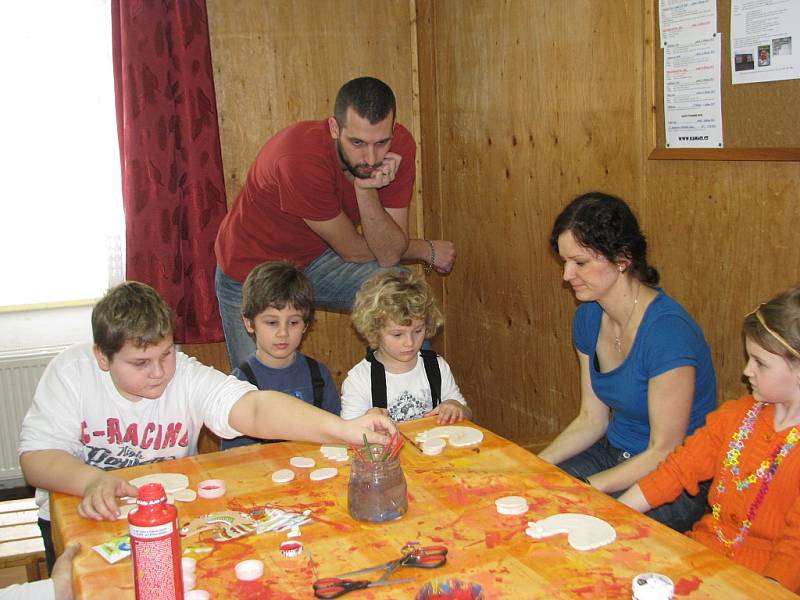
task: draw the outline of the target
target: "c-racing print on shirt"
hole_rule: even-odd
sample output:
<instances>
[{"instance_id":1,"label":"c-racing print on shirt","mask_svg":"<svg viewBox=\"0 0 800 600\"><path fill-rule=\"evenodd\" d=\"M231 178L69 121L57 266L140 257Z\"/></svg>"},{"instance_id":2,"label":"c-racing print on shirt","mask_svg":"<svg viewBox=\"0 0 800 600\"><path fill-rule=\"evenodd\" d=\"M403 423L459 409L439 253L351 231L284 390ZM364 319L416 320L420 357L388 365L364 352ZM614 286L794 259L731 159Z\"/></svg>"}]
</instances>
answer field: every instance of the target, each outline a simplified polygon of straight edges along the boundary
<instances>
[{"instance_id":1,"label":"c-racing print on shirt","mask_svg":"<svg viewBox=\"0 0 800 600\"><path fill-rule=\"evenodd\" d=\"M161 423L132 423L125 428L117 418L107 418L105 428L93 430L83 420L81 431L81 440L85 460L87 464L106 470L164 461L183 455L185 452L175 452L175 448L185 449L189 444L189 431L183 422Z\"/></svg>"}]
</instances>

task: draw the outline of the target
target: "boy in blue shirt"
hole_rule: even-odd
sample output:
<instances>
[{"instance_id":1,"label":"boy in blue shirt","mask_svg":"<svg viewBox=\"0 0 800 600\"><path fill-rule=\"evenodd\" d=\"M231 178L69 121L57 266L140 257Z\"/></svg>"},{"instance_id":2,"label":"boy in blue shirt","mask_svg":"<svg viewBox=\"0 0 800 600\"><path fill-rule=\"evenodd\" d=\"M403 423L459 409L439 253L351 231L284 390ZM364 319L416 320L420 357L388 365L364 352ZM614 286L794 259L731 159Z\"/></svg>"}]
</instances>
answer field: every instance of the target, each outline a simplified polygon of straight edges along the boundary
<instances>
[{"instance_id":1,"label":"boy in blue shirt","mask_svg":"<svg viewBox=\"0 0 800 600\"><path fill-rule=\"evenodd\" d=\"M241 365L235 366L232 374L241 380L248 381L262 390L278 390L339 416L341 406L339 394L327 367L313 359L298 352L303 336L313 321L315 309L312 285L304 273L286 261L270 261L262 263L253 269L243 284L242 316L245 327L256 343L256 350ZM260 440L244 436L220 442L223 449L255 443Z\"/></svg>"}]
</instances>

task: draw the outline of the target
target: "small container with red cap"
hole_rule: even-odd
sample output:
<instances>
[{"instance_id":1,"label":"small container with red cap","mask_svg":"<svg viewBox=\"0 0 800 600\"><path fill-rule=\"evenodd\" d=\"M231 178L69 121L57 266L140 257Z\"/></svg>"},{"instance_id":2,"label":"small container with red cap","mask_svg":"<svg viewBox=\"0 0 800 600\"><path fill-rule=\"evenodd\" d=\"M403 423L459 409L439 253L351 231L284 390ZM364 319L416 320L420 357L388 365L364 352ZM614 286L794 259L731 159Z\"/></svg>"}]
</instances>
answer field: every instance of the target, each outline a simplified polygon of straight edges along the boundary
<instances>
[{"instance_id":1,"label":"small container with red cap","mask_svg":"<svg viewBox=\"0 0 800 600\"><path fill-rule=\"evenodd\" d=\"M148 483L139 488L137 498L137 508L131 511L128 516L130 539L133 561L135 594L136 600L182 600L184 596L180 541L177 510L172 504L168 504L165 491L161 483Z\"/></svg>"}]
</instances>

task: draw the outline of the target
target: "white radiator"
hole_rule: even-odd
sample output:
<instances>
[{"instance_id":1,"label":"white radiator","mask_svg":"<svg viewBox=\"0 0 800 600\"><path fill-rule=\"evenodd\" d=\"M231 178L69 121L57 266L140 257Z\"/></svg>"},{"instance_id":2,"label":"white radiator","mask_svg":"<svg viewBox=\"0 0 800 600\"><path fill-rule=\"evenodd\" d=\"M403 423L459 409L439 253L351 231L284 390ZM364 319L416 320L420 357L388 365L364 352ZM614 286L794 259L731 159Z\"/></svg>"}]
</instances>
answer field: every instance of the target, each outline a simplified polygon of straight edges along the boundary
<instances>
[{"instance_id":1,"label":"white radiator","mask_svg":"<svg viewBox=\"0 0 800 600\"><path fill-rule=\"evenodd\" d=\"M46 366L64 348L64 346L34 348L0 352L0 488L24 485L18 458L19 432L22 421L32 401L37 384Z\"/></svg>"}]
</instances>

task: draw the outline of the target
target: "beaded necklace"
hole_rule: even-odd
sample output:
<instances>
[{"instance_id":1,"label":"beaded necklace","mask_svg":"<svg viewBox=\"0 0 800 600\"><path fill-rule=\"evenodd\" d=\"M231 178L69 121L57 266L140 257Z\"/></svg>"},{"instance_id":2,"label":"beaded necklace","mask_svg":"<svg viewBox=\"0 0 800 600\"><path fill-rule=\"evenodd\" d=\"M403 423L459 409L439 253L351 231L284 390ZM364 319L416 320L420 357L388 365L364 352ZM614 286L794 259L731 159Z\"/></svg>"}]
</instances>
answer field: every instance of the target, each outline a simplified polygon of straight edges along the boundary
<instances>
[{"instance_id":1,"label":"beaded necklace","mask_svg":"<svg viewBox=\"0 0 800 600\"><path fill-rule=\"evenodd\" d=\"M716 487L719 493L724 493L726 489L725 485L724 470L729 471L737 492L743 492L761 479L761 485L734 539L730 540L725 537L719 525L721 510L721 504L715 503L712 507L712 516L716 520L715 533L718 540L728 548L742 542L748 531L764 499L776 472L780 464L800 439L800 433L796 427L791 428L782 445L774 450L768 459L763 460L755 471L740 479L740 471L739 460L746 441L754 429L754 425L766 403L757 401L747 412L738 430L734 432L729 443L729 449L723 462L723 473Z\"/></svg>"}]
</instances>

